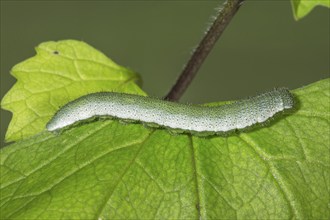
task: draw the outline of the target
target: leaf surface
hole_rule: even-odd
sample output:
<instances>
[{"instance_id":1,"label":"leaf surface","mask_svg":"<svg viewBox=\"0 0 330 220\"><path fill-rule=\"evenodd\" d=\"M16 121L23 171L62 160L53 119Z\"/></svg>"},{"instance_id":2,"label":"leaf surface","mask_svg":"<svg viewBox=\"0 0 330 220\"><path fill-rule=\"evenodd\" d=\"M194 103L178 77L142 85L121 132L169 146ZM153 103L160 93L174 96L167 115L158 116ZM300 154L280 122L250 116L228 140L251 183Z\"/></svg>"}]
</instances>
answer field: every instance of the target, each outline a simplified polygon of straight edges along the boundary
<instances>
[{"instance_id":1,"label":"leaf surface","mask_svg":"<svg viewBox=\"0 0 330 220\"><path fill-rule=\"evenodd\" d=\"M324 6L329 8L330 6L330 1L328 0L291 0L292 9L293 9L294 18L297 20L298 20L304 17L308 14L317 6Z\"/></svg>"},{"instance_id":2,"label":"leaf surface","mask_svg":"<svg viewBox=\"0 0 330 220\"><path fill-rule=\"evenodd\" d=\"M2 108L9 110L13 113L13 117L8 128L6 135L6 141L14 141L22 139L38 133L44 129L47 122L62 105L85 94L103 91L114 91L144 94L141 90L134 82L138 80L138 76L133 72L116 64L102 53L83 42L72 40L66 40L57 42L46 42L39 45L36 49L37 55L16 65L12 68L11 73L18 80L13 88L6 94L1 103Z\"/></svg>"}]
</instances>

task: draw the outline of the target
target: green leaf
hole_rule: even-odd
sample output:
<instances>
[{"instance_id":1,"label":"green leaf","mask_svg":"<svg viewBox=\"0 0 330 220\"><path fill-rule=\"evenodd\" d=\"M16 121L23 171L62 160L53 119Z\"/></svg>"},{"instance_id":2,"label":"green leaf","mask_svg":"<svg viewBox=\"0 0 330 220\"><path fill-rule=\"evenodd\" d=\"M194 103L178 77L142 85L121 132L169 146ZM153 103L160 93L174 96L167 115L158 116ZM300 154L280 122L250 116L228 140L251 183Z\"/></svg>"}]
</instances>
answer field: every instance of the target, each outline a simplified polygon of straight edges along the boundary
<instances>
[{"instance_id":1,"label":"green leaf","mask_svg":"<svg viewBox=\"0 0 330 220\"><path fill-rule=\"evenodd\" d=\"M46 131L26 140L11 145L1 150L0 158L1 162L0 211L2 219L147 219L155 218L190 219L329 219L330 159L330 101L330 80L326 79L300 89L293 91L298 102L296 111L272 121L264 126L246 133L235 134L225 137L200 138L188 135L173 135L162 129L150 130L139 124L123 124L113 120L98 121L71 128L58 135Z\"/></svg>"},{"instance_id":2,"label":"green leaf","mask_svg":"<svg viewBox=\"0 0 330 220\"><path fill-rule=\"evenodd\" d=\"M39 45L36 49L37 55L13 67L11 73L18 81L11 90L6 94L1 103L2 108L9 110L13 113L13 117L10 123L6 136L6 141L13 141L22 139L38 133L44 129L45 125L58 109L62 105L83 95L94 92L105 91L132 92L131 93L145 94L141 90L134 82L139 79L136 74L129 70L118 65L104 55L100 52L83 42L72 40L67 40L56 42L46 42Z\"/></svg>"},{"instance_id":3,"label":"green leaf","mask_svg":"<svg viewBox=\"0 0 330 220\"><path fill-rule=\"evenodd\" d=\"M291 0L291 1L294 17L297 21L298 20L304 17L311 12L311 10L315 7L319 5L321 6L330 7L330 1L328 0Z\"/></svg>"}]
</instances>

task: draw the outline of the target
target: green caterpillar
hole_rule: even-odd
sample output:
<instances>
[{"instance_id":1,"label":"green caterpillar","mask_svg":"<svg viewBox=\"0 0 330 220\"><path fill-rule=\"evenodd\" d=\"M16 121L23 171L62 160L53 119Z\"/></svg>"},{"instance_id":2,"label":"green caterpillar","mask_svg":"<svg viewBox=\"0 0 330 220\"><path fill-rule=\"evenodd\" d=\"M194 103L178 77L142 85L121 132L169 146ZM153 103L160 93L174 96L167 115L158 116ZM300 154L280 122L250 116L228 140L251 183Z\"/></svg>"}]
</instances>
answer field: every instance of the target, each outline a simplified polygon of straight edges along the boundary
<instances>
[{"instance_id":1,"label":"green caterpillar","mask_svg":"<svg viewBox=\"0 0 330 220\"><path fill-rule=\"evenodd\" d=\"M112 118L117 118L132 121L136 121L144 123L195 134L202 133L208 135L220 134L249 127L255 124L264 122L279 112L293 108L294 104L294 100L292 94L286 88L279 88L272 91L261 94L254 97L234 102L230 104L213 107L202 106L198 105L189 105L166 101L154 98L136 95L110 92L102 92L85 95L63 106L48 123L46 127L49 131L57 130L68 126L86 119L101 116L109 116Z\"/></svg>"}]
</instances>

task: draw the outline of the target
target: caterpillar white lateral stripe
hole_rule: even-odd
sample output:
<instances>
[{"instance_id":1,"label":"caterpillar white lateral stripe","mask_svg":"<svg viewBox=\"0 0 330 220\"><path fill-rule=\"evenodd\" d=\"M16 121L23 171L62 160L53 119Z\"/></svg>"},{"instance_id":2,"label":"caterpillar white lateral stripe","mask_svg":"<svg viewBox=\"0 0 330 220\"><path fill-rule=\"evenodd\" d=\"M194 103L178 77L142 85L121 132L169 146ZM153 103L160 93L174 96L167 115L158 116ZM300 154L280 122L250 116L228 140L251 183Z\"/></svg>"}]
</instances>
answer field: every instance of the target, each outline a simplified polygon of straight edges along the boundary
<instances>
[{"instance_id":1,"label":"caterpillar white lateral stripe","mask_svg":"<svg viewBox=\"0 0 330 220\"><path fill-rule=\"evenodd\" d=\"M52 131L63 128L83 120L99 116L108 116L121 119L137 121L144 123L195 134L202 132L212 135L227 132L238 129L243 129L251 126L257 123L261 123L266 121L277 113L294 107L294 100L292 94L286 88L280 88L253 97L234 102L230 104L212 107L184 104L166 101L154 98L122 93L104 92L89 94L68 103L61 108L47 124L47 130Z\"/></svg>"}]
</instances>

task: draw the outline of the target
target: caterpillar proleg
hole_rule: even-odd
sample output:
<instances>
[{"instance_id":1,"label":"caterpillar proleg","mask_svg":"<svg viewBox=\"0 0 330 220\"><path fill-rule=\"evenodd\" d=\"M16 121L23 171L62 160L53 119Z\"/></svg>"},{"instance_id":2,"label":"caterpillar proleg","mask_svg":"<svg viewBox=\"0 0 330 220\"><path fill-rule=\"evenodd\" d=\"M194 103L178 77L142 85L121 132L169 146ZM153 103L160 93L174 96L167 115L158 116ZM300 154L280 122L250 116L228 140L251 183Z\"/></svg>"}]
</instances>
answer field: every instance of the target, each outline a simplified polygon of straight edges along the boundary
<instances>
[{"instance_id":1,"label":"caterpillar proleg","mask_svg":"<svg viewBox=\"0 0 330 220\"><path fill-rule=\"evenodd\" d=\"M279 88L253 97L237 101L229 104L212 107L197 105L191 105L172 102L144 96L110 92L102 92L90 94L81 97L64 105L53 117L46 126L47 130L52 131L60 129L81 121L87 119L100 116L107 116L120 119L136 121L176 130L182 130L183 132L196 134L202 132L212 135L243 129L268 120L276 114L285 110L293 108L294 104L294 100L292 95L287 88Z\"/></svg>"}]
</instances>

